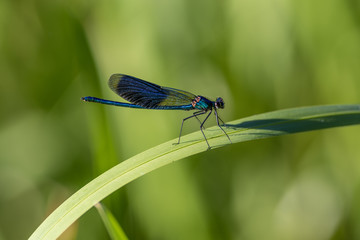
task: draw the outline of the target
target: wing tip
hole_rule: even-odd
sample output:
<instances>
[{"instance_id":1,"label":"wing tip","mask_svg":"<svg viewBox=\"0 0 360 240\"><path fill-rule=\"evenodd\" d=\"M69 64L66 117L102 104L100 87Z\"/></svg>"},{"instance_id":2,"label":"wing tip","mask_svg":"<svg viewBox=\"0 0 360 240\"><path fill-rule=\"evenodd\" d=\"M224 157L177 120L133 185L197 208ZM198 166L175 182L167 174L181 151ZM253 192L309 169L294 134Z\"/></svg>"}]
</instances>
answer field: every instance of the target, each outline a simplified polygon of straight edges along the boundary
<instances>
[{"instance_id":1,"label":"wing tip","mask_svg":"<svg viewBox=\"0 0 360 240\"><path fill-rule=\"evenodd\" d=\"M109 79L108 82L108 86L114 91L116 90L119 83L123 77L125 75L121 74L112 74Z\"/></svg>"}]
</instances>

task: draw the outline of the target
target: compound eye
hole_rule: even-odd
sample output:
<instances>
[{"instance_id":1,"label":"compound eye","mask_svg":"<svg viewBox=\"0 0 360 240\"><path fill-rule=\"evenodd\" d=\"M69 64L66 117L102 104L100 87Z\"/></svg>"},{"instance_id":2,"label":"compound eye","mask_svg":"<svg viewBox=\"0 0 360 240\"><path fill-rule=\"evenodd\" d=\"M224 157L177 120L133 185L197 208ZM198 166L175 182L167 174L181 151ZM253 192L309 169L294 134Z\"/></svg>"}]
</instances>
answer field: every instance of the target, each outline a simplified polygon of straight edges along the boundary
<instances>
[{"instance_id":1,"label":"compound eye","mask_svg":"<svg viewBox=\"0 0 360 240\"><path fill-rule=\"evenodd\" d=\"M223 109L225 104L222 98L220 96L218 99L217 97L215 104L216 102L216 107L219 108Z\"/></svg>"}]
</instances>

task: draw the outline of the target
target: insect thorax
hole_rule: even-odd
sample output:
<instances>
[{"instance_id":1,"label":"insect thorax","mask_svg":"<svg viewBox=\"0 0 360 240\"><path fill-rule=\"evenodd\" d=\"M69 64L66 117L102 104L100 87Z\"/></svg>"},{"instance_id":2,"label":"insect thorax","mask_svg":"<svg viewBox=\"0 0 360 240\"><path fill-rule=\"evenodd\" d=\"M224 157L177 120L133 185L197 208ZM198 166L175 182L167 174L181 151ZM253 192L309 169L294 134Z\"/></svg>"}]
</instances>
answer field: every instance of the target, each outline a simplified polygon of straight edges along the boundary
<instances>
[{"instance_id":1,"label":"insect thorax","mask_svg":"<svg viewBox=\"0 0 360 240\"><path fill-rule=\"evenodd\" d=\"M196 98L192 100L192 104L193 108L201 110L210 110L213 106L214 103L206 98L201 96L196 96Z\"/></svg>"}]
</instances>

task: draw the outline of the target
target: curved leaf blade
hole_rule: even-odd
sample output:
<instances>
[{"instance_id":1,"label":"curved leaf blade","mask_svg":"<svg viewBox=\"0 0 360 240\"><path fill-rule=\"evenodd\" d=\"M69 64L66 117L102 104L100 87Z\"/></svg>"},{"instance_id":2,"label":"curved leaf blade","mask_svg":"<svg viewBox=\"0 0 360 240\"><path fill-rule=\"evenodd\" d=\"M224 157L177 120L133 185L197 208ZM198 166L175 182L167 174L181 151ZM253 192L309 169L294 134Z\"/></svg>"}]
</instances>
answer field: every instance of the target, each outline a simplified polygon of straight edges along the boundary
<instances>
[{"instance_id":1,"label":"curved leaf blade","mask_svg":"<svg viewBox=\"0 0 360 240\"><path fill-rule=\"evenodd\" d=\"M121 163L94 179L74 194L55 210L38 228L31 236L30 239L55 239L83 214L93 206L104 198L131 181L149 172L172 162L207 150L207 146L200 131L182 137L182 143L178 145L173 145L177 139L162 144L141 153ZM320 106L296 108L277 111L256 115L231 122L224 128L234 143L307 131L358 124L360 123L360 105L331 105L327 106ZM227 138L219 128L217 126L206 129L205 133L212 148L222 147L230 144Z\"/></svg>"}]
</instances>

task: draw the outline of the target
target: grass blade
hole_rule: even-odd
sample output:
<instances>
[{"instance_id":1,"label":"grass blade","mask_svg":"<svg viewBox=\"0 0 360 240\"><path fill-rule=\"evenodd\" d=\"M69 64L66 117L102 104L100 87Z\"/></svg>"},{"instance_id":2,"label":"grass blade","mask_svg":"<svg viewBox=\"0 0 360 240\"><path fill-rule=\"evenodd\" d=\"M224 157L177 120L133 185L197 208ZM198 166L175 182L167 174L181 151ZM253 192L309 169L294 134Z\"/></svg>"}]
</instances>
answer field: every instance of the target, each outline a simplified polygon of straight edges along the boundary
<instances>
[{"instance_id":1,"label":"grass blade","mask_svg":"<svg viewBox=\"0 0 360 240\"><path fill-rule=\"evenodd\" d=\"M95 179L82 188L68 199L51 214L38 228L29 239L56 239L67 228L83 214L93 206L110 194L123 186L129 182L147 173L172 162L207 150L207 146L201 132L196 132L182 137L182 143L178 145L173 145L177 139L162 144L141 153L123 162L112 168ZM328 106L318 106L297 108L277 111L256 115L231 122L224 128L234 143L259 139L313 130L358 124L360 123L360 105L330 105ZM230 144L227 138L217 126L205 130L210 145L214 148L221 147Z\"/></svg>"},{"instance_id":2,"label":"grass blade","mask_svg":"<svg viewBox=\"0 0 360 240\"><path fill-rule=\"evenodd\" d=\"M116 219L113 215L103 204L99 203L98 202L95 206L98 211L105 226L111 238L111 239L116 240L128 240L128 239L120 225Z\"/></svg>"}]
</instances>

